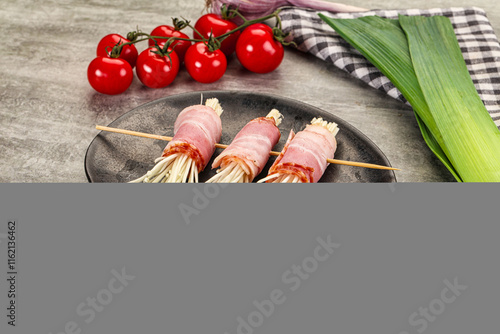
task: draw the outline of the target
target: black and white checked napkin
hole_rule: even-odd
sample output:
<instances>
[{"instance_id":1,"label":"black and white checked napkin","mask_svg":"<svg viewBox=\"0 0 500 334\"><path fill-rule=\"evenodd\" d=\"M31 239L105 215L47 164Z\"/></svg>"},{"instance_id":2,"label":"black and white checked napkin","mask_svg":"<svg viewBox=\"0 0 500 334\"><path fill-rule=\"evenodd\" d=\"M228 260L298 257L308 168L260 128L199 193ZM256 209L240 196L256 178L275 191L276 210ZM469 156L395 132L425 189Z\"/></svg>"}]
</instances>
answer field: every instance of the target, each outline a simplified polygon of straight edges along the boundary
<instances>
[{"instance_id":1,"label":"black and white checked napkin","mask_svg":"<svg viewBox=\"0 0 500 334\"><path fill-rule=\"evenodd\" d=\"M467 8L386 10L375 10L359 13L339 13L321 12L327 16L337 18L353 18L376 15L381 17L397 19L398 14L407 15L422 15L426 16L439 15L449 17L453 25L461 49L472 79L481 98L496 125L500 128L500 44L484 11L478 7ZM390 96L405 103L408 103L396 87L375 67L354 48L345 41L328 25L318 16L318 11L293 7L283 7L280 13L284 33L290 33L299 50L310 53L321 59L332 63L337 67L364 81L370 86L385 92Z\"/></svg>"}]
</instances>

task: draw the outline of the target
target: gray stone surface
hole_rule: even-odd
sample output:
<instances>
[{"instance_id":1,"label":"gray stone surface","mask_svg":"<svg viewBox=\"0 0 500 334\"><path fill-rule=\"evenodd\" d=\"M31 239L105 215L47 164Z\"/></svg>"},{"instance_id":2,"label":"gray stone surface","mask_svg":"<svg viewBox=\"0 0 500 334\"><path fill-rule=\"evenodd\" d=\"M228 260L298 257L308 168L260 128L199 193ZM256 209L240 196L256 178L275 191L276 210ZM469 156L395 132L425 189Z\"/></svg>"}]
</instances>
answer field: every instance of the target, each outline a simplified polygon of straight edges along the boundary
<instances>
[{"instance_id":1,"label":"gray stone surface","mask_svg":"<svg viewBox=\"0 0 500 334\"><path fill-rule=\"evenodd\" d=\"M87 82L86 73L88 64L95 56L95 49L99 40L108 33L125 34L138 26L141 30L148 32L158 25L171 23L171 17L184 17L194 22L203 12L204 0L162 1L133 1L121 0L105 2L76 0L32 1L33 0L3 1L0 7L0 34L3 39L0 56L0 182L87 182L84 169L84 158L87 147L98 132L95 128L96 124L105 125L137 106L159 98L185 92L207 90L244 90L270 93L301 100L335 114L358 128L375 142L387 156L393 165L402 169L396 175L399 182L446 182L455 180L428 149L422 139L411 109L356 80L332 66L309 55L287 47L284 61L276 72L263 75L249 73L242 68L236 58L231 59L227 72L221 81L211 84L195 83L183 69L172 85L163 89L151 89L144 87L136 77L128 91L118 96L106 96L95 92ZM500 31L500 7L492 0L390 1L357 0L349 4L374 9L421 8L475 6L485 9L496 32ZM138 46L139 50L146 48L144 42Z\"/></svg>"}]
</instances>

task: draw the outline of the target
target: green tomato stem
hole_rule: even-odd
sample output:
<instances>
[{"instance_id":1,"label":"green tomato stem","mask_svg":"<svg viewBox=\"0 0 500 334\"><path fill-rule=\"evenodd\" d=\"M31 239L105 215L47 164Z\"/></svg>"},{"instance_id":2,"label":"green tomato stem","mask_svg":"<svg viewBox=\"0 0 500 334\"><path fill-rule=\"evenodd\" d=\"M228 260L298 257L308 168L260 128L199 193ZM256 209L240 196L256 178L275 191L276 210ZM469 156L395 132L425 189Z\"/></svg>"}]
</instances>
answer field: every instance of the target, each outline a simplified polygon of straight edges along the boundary
<instances>
[{"instance_id":1,"label":"green tomato stem","mask_svg":"<svg viewBox=\"0 0 500 334\"><path fill-rule=\"evenodd\" d=\"M216 37L211 34L208 38L203 37L185 18L183 23L194 31L197 36L202 36L202 39L194 38L172 37L167 38L164 36L153 36L138 30L127 34L127 37L131 35L133 40L122 44L115 45L109 54L111 58L118 58L123 47L127 45L132 45L139 42L150 40L154 40L159 52L158 54L164 55L168 55L168 48L176 41L203 42L207 43L210 51L212 52L220 48L220 45L223 40L229 36L253 24L260 23L274 17L277 21L275 29L281 31L281 21L279 16L280 8L271 14L252 20L248 20L236 9L229 9L230 12L244 20L242 24L236 28L226 33ZM285 35L275 32L278 41L285 45L291 44L283 41ZM158 46L157 39L167 39L163 49ZM147 38L138 39L136 38L140 36L144 36Z\"/></svg>"},{"instance_id":2,"label":"green tomato stem","mask_svg":"<svg viewBox=\"0 0 500 334\"><path fill-rule=\"evenodd\" d=\"M244 21L245 22L236 28L222 35L215 37L218 39L223 39L234 33L243 29L253 24L258 23L265 21L274 17L278 20L279 20L279 15L280 9L279 9L272 13L272 14L252 20L248 20L243 17L240 13L236 11L237 15L239 15ZM236 10L232 10L230 11L234 11Z\"/></svg>"}]
</instances>

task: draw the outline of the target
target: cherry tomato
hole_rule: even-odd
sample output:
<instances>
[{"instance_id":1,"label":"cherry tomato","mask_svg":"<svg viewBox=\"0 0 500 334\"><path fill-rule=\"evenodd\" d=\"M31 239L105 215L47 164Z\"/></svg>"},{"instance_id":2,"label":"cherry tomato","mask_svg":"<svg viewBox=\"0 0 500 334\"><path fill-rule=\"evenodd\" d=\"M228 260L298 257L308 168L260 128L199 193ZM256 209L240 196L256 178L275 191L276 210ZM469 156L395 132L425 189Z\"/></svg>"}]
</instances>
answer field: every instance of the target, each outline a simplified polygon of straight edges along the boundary
<instances>
[{"instance_id":1,"label":"cherry tomato","mask_svg":"<svg viewBox=\"0 0 500 334\"><path fill-rule=\"evenodd\" d=\"M97 47L96 54L98 56L106 57L110 57L110 54L113 47L119 43L120 44L131 42L129 40L118 34L109 34L102 38ZM138 52L135 46L132 43L131 45L127 45L122 48L119 58L125 59L132 67L135 67L137 58L138 56Z\"/></svg>"},{"instance_id":2,"label":"cherry tomato","mask_svg":"<svg viewBox=\"0 0 500 334\"><path fill-rule=\"evenodd\" d=\"M202 38L200 37L208 38L212 32L214 37L217 37L237 28L238 26L234 23L228 20L224 20L221 16L214 14L205 14L198 19L194 27L202 36L194 32L195 38ZM240 30L226 37L221 44L221 49L224 54L228 57L235 51L236 43L240 34Z\"/></svg>"},{"instance_id":3,"label":"cherry tomato","mask_svg":"<svg viewBox=\"0 0 500 334\"><path fill-rule=\"evenodd\" d=\"M157 50L154 46L153 48L148 48L141 52L137 61L136 73L140 81L146 86L152 88L162 88L171 84L177 75L179 70L179 60L175 51L170 53L170 59L166 56L159 55L153 52Z\"/></svg>"},{"instance_id":4,"label":"cherry tomato","mask_svg":"<svg viewBox=\"0 0 500 334\"><path fill-rule=\"evenodd\" d=\"M150 34L152 36L159 36L166 37L166 39L157 39L158 46L163 46L167 39L171 37L176 37L189 39L188 35L178 30L171 26L165 25L161 25L152 30ZM177 40L171 46L175 46L174 50L177 54L181 64L184 60L184 56L188 48L192 45L191 41ZM154 40L149 40L148 43L150 47L155 46Z\"/></svg>"},{"instance_id":5,"label":"cherry tomato","mask_svg":"<svg viewBox=\"0 0 500 334\"><path fill-rule=\"evenodd\" d=\"M97 91L104 94L113 95L123 93L131 85L133 78L133 70L129 63L123 59L118 58L96 57L88 66L87 74L90 85Z\"/></svg>"},{"instance_id":6,"label":"cherry tomato","mask_svg":"<svg viewBox=\"0 0 500 334\"><path fill-rule=\"evenodd\" d=\"M208 47L204 42L198 42L191 46L186 53L185 58L185 67L192 78L197 81L203 83L211 83L220 79L224 74L227 67L227 62L226 57L220 49L211 52Z\"/></svg>"},{"instance_id":7,"label":"cherry tomato","mask_svg":"<svg viewBox=\"0 0 500 334\"><path fill-rule=\"evenodd\" d=\"M281 63L284 57L284 49L282 44L275 39L271 28L263 23L258 23L249 26L241 33L236 46L236 55L241 64L247 69L253 72L260 73L268 73L276 69Z\"/></svg>"}]
</instances>

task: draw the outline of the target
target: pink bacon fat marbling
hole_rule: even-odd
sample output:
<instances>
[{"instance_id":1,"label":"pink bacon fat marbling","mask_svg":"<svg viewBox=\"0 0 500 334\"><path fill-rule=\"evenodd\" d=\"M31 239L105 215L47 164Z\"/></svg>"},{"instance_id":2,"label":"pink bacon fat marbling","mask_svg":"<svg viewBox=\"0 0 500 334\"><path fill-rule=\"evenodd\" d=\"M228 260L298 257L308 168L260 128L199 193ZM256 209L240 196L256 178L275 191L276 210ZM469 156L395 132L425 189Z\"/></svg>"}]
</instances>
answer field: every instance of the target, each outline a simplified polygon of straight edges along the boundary
<instances>
[{"instance_id":1,"label":"pink bacon fat marbling","mask_svg":"<svg viewBox=\"0 0 500 334\"><path fill-rule=\"evenodd\" d=\"M260 117L250 121L240 130L231 143L213 162L212 168L223 167L234 161L238 161L248 176L250 182L260 173L269 159L272 148L276 145L279 140L281 135L273 117Z\"/></svg>"},{"instance_id":2,"label":"pink bacon fat marbling","mask_svg":"<svg viewBox=\"0 0 500 334\"><path fill-rule=\"evenodd\" d=\"M279 173L286 174L291 174L300 178L301 182L308 183L318 182L327 168L328 164L327 159L333 159L337 144L335 137L330 131L321 125L309 124L304 130L297 133L291 131L284 148L269 170L269 174Z\"/></svg>"},{"instance_id":3,"label":"pink bacon fat marbling","mask_svg":"<svg viewBox=\"0 0 500 334\"><path fill-rule=\"evenodd\" d=\"M221 138L222 128L220 116L210 107L202 105L195 105L186 108L181 111L176 120L174 126L174 137L164 149L162 156L165 157L175 153L180 153L189 155L196 163L198 171L202 171L208 163L215 150L215 144L219 142Z\"/></svg>"}]
</instances>

